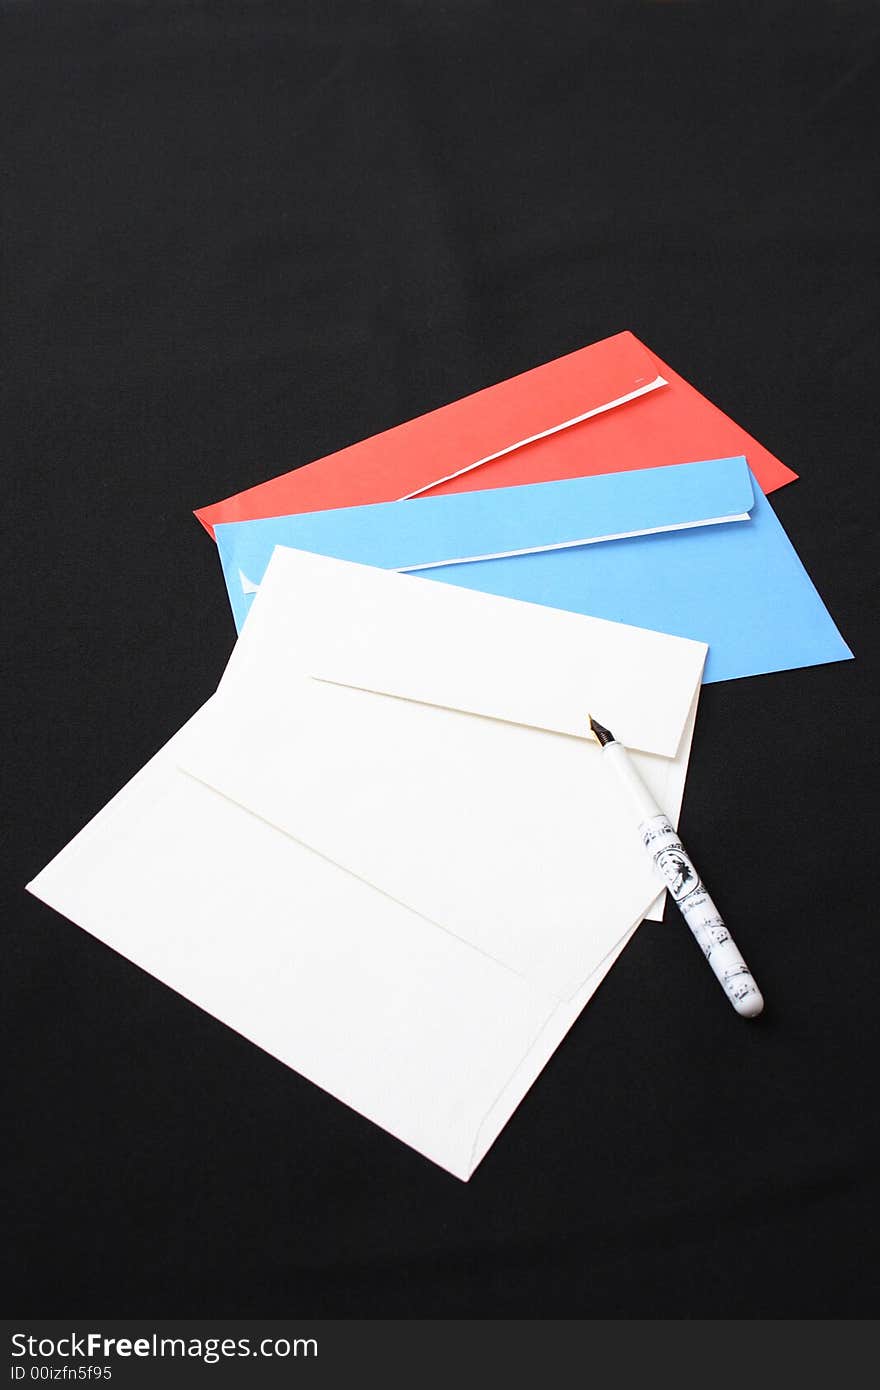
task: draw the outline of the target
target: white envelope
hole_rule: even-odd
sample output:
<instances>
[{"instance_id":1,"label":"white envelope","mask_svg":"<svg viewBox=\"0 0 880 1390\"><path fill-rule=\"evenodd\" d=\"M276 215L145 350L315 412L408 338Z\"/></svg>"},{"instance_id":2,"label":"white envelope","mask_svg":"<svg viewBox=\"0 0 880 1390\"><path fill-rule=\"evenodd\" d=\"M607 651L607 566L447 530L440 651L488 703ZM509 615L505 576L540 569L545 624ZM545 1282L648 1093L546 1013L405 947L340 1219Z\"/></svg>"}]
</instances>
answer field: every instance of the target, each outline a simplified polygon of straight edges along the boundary
<instances>
[{"instance_id":1,"label":"white envelope","mask_svg":"<svg viewBox=\"0 0 880 1390\"><path fill-rule=\"evenodd\" d=\"M587 710L614 712L615 731L631 746L663 809L676 813L686 770L691 715L707 649L700 643L279 547L210 714L200 722L180 765L199 779L563 1000L571 997L656 897L656 880L616 781L608 777L600 750L587 733Z\"/></svg>"},{"instance_id":2,"label":"white envelope","mask_svg":"<svg viewBox=\"0 0 880 1390\"><path fill-rule=\"evenodd\" d=\"M30 891L119 953L290 1067L462 1180L468 1179L613 962L609 959L576 999L564 1007L517 976L179 771L176 764L197 714L31 883Z\"/></svg>"},{"instance_id":3,"label":"white envelope","mask_svg":"<svg viewBox=\"0 0 880 1390\"><path fill-rule=\"evenodd\" d=\"M29 885L32 892L154 976L459 1178L468 1179L595 989L636 925L633 921L573 997L563 1002L539 985L179 770L196 749L200 726L214 726L236 683L246 684L247 652L237 651L220 691ZM685 708L681 735L688 741L694 710ZM680 651L681 668L690 680L693 653ZM365 701L404 702L347 690ZM427 586L428 581L401 578L396 582Z\"/></svg>"}]
</instances>

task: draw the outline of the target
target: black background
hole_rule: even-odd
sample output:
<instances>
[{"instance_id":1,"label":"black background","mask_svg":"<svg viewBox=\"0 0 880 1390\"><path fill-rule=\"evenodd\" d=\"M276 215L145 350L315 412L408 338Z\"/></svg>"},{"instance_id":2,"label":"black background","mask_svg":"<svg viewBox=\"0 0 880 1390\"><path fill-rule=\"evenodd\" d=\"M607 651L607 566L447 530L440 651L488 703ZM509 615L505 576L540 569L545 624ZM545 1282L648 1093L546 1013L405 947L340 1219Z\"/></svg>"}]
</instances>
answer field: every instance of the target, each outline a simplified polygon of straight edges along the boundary
<instances>
[{"instance_id":1,"label":"black background","mask_svg":"<svg viewBox=\"0 0 880 1390\"><path fill-rule=\"evenodd\" d=\"M4 115L3 732L6 1022L10 1307L29 1316L866 1316L876 1310L877 857L868 781L875 754L869 659L874 634L877 437L874 106L880 15L875 4L519 3L507 0L28 4L2 3ZM773 501L858 660L705 688L681 825L769 1000L757 1025L735 1018L680 923L644 926L468 1186L445 1175L24 894L23 885L214 690L234 637L214 550L191 509L627 326L803 476Z\"/></svg>"}]
</instances>

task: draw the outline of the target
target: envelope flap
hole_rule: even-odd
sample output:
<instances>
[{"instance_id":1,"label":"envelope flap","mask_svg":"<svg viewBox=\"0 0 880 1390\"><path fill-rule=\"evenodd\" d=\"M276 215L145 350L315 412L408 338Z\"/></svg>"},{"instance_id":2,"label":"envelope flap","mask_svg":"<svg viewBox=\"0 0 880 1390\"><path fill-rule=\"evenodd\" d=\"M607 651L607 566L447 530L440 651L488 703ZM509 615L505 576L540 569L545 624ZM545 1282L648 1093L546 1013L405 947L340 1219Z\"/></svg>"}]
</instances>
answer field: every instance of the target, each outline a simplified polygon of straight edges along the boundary
<instances>
[{"instance_id":1,"label":"envelope flap","mask_svg":"<svg viewBox=\"0 0 880 1390\"><path fill-rule=\"evenodd\" d=\"M597 713L630 747L669 757L675 756L701 676L707 649L703 643L524 602L438 584L426 580L278 546L223 681L233 680L247 666L249 649L266 651L261 629L264 613L277 630L279 607L284 607L289 646L301 653L303 672L327 681L584 738L588 712Z\"/></svg>"},{"instance_id":2,"label":"envelope flap","mask_svg":"<svg viewBox=\"0 0 880 1390\"><path fill-rule=\"evenodd\" d=\"M484 464L666 386L648 350L630 332L623 332L486 388L300 467L295 472L296 511L320 510L332 505L331 494L339 494L339 506L393 500L417 494L479 468ZM246 515L253 517L276 514L277 479L247 490ZM240 493L212 506L199 509L195 514L211 533L218 523L241 519Z\"/></svg>"},{"instance_id":3,"label":"envelope flap","mask_svg":"<svg viewBox=\"0 0 880 1390\"><path fill-rule=\"evenodd\" d=\"M537 552L745 519L754 504L753 485L746 460L743 456L619 473L613 473L453 496L422 499L431 511L395 522L387 507L381 524L393 532L407 533L402 548L414 555L417 545L422 557L387 566L412 571L433 565ZM363 518L361 523L376 525L380 518Z\"/></svg>"},{"instance_id":4,"label":"envelope flap","mask_svg":"<svg viewBox=\"0 0 880 1390\"><path fill-rule=\"evenodd\" d=\"M469 560L526 553L745 517L754 504L753 484L745 458L730 458L512 487L221 525L216 530L219 551L230 585L241 584L244 592L253 592L276 543L390 569L415 570Z\"/></svg>"}]
</instances>

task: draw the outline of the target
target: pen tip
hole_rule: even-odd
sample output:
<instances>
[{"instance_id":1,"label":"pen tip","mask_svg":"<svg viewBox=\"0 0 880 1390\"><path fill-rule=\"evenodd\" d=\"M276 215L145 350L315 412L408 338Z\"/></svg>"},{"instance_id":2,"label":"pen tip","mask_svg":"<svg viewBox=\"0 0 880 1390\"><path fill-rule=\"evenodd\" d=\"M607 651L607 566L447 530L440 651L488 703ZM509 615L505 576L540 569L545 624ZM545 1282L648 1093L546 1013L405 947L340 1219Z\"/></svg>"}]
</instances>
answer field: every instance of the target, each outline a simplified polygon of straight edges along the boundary
<instances>
[{"instance_id":1,"label":"pen tip","mask_svg":"<svg viewBox=\"0 0 880 1390\"><path fill-rule=\"evenodd\" d=\"M588 717L591 731L602 747L615 740L613 734L605 727L590 715Z\"/></svg>"}]
</instances>

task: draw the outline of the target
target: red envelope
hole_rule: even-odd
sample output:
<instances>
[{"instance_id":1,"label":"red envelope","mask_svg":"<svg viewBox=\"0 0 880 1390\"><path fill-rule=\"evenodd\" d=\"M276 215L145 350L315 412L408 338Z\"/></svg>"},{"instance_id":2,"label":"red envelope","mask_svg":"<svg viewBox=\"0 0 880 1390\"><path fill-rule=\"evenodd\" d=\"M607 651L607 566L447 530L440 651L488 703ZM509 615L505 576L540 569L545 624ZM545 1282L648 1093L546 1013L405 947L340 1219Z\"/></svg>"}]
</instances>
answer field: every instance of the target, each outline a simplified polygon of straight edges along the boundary
<instances>
[{"instance_id":1,"label":"red envelope","mask_svg":"<svg viewBox=\"0 0 880 1390\"><path fill-rule=\"evenodd\" d=\"M623 332L464 398L195 512L211 535L214 524L397 500L418 495L467 491L682 463L744 454L764 491L769 493L797 476L659 359L630 332Z\"/></svg>"}]
</instances>

